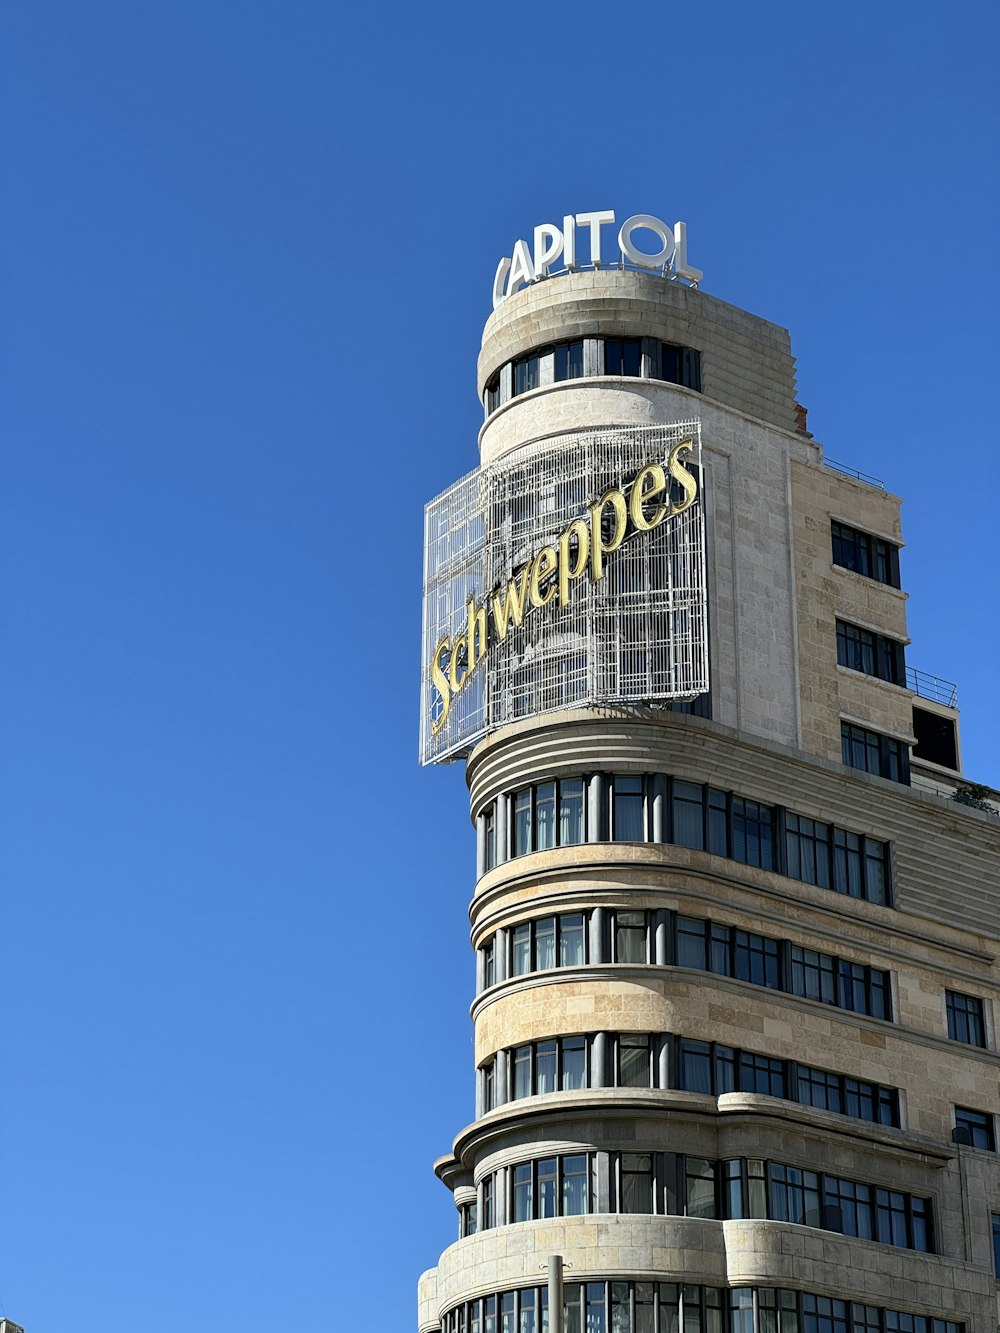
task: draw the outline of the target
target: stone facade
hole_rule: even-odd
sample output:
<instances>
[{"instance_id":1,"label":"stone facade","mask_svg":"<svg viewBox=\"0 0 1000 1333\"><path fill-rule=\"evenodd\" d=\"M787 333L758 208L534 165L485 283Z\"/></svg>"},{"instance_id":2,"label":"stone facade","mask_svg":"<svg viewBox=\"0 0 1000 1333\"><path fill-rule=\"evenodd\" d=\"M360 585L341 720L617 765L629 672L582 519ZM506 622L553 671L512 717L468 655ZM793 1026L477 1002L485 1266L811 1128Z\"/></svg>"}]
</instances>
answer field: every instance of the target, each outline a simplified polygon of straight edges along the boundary
<instances>
[{"instance_id":1,"label":"stone facade","mask_svg":"<svg viewBox=\"0 0 1000 1333\"><path fill-rule=\"evenodd\" d=\"M991 1225L1000 1223L998 996L1000 992L1000 819L952 799L961 773L912 755L912 783L845 765L841 731L845 723L909 751L914 741L914 693L905 683L838 662L838 621L899 648L906 643L906 592L831 559L831 523L901 547L898 497L825 466L821 446L801 429L787 332L702 293L653 275L612 270L560 275L509 297L487 322L479 364L479 392L518 357L565 339L646 338L698 349L702 388L600 374L591 348L581 379L545 382L494 407L479 438L484 463L571 430L701 419L710 607L711 715L616 707L550 713L507 727L478 744L467 763L472 815L479 837L479 867L469 912L479 980L473 1004L478 1114L435 1168L456 1199L462 1234L419 1283L419 1333L508 1333L484 1303L514 1291L548 1293L548 1333L576 1333L576 1291L586 1291L588 1332L643 1333L642 1284L659 1283L656 1333L666 1333L668 1292L720 1292L722 1329L745 1297L757 1330L770 1292L782 1290L812 1330L812 1299L842 1301L854 1321L869 1306L868 1328L904 1328L910 1316L965 1325L967 1333L995 1331L999 1306ZM516 800L570 783L588 813L569 845L515 846ZM768 1086L690 1086L685 1059L697 1045L740 1068L768 1068ZM641 779L642 837L615 838L616 801L627 779ZM821 1204L789 1222L775 1200L790 1178L820 1181ZM567 1161L587 1175L582 1195L543 1195L538 1164L561 1182ZM621 1073L627 1040L649 1043L645 1082ZM678 804L700 791L703 833L680 833ZM969 1112L993 1147L968 1145L954 1129ZM884 1098L883 1112L869 1114L850 1099L861 1085ZM801 1092L819 1069L839 1109ZM510 1331L541 1333L541 1314L531 1306ZM693 1163L713 1182L711 1200L692 1191ZM572 1078L559 1072L566 1041L579 1053ZM699 929L707 942L704 966L689 951ZM953 706L928 705L947 726L958 723ZM974 1026L956 1032L955 1003ZM615 1324L601 1300L619 1300Z\"/></svg>"}]
</instances>

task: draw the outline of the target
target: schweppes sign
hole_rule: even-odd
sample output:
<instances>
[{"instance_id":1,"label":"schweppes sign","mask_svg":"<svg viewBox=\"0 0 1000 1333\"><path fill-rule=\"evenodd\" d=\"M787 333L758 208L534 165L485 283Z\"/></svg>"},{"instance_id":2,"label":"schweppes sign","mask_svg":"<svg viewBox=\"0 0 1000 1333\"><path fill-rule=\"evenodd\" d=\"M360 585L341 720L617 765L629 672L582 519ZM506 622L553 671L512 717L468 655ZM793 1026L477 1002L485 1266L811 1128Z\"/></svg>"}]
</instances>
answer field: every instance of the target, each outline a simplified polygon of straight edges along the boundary
<instances>
[{"instance_id":1,"label":"schweppes sign","mask_svg":"<svg viewBox=\"0 0 1000 1333\"><path fill-rule=\"evenodd\" d=\"M605 578L606 559L636 535L651 532L690 509L698 497L698 478L685 461L693 446L694 438L684 438L671 446L664 462L645 462L626 483L607 489L580 515L569 521L554 541L543 546L481 600L470 597L460 633L443 635L436 643L428 668L435 698L430 733L434 737L446 726L453 704L497 646L534 611L553 604L562 609L571 602L575 582L587 578L595 584Z\"/></svg>"}]
</instances>

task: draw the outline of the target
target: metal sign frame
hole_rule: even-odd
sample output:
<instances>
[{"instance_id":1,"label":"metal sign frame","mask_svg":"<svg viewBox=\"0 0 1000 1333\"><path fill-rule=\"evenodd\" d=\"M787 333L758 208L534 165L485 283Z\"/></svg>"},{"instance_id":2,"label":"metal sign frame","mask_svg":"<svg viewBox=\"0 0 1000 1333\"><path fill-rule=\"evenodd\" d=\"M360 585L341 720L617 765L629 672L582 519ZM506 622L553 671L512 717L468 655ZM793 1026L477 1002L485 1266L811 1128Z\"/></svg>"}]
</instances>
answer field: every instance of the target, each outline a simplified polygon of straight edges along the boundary
<instances>
[{"instance_id":1,"label":"metal sign frame","mask_svg":"<svg viewBox=\"0 0 1000 1333\"><path fill-rule=\"evenodd\" d=\"M420 762L449 762L467 755L480 739L505 724L567 707L693 699L709 689L705 539L700 422L688 421L665 425L570 432L509 454L493 465L472 471L426 506ZM637 531L606 557L600 578L576 578L569 599L531 609L498 640L494 635L477 664L473 612L504 592L542 547L556 543L569 524L587 514L609 490L627 491L644 466L665 463L672 450L689 442L683 458L698 485L694 500L650 531ZM465 673L460 687L445 700L431 675L436 646L465 634Z\"/></svg>"}]
</instances>

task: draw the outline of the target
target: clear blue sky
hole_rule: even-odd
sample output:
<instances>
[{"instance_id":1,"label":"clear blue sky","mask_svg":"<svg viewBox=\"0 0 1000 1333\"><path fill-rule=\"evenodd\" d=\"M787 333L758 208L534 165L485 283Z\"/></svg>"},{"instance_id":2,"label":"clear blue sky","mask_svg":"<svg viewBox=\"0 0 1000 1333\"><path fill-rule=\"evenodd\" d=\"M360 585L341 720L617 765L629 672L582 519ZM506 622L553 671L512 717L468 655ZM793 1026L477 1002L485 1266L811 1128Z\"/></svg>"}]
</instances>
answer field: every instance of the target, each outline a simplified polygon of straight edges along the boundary
<instances>
[{"instance_id":1,"label":"clear blue sky","mask_svg":"<svg viewBox=\"0 0 1000 1333\"><path fill-rule=\"evenodd\" d=\"M997 784L996 440L998 31L994 5L725 3L678 6L335 5L314 0L8 0L0 12L2 555L3 1164L0 1310L38 1333L144 1333L414 1329L415 1278L454 1236L455 1214L430 1165L472 1113L471 958L466 934L474 855L461 769L416 767L422 504L476 462L475 363L495 262L537 222L596 207L685 219L705 290L790 328L811 428L830 453L903 494L913 665L960 683L967 774Z\"/></svg>"}]
</instances>

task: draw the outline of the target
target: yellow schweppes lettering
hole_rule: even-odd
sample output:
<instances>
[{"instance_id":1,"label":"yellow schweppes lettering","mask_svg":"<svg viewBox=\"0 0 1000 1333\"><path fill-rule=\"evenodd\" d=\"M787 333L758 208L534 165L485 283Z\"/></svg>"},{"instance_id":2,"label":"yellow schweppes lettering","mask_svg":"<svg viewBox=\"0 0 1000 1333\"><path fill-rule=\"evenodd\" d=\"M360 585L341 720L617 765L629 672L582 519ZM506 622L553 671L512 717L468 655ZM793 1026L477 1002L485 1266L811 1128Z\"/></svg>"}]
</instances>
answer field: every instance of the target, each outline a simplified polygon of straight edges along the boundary
<instances>
[{"instance_id":1,"label":"yellow schweppes lettering","mask_svg":"<svg viewBox=\"0 0 1000 1333\"><path fill-rule=\"evenodd\" d=\"M436 646L430 665L432 684L441 703L431 731L436 736L446 723L452 703L487 656L490 645L503 641L512 628L521 627L529 607L541 608L555 600L560 608L569 604L572 584L588 572L592 582L599 582L605 574L605 560L635 534L648 532L690 508L698 496L697 476L685 466L684 458L694 442L688 438L671 447L666 462L644 464L629 484L606 490L582 517L574 518L551 544L545 545L480 603L474 598L469 599L464 632L442 638ZM675 503L669 494L675 486L684 497Z\"/></svg>"}]
</instances>

